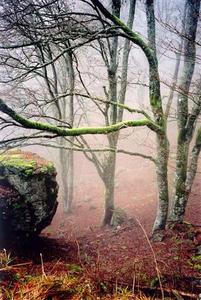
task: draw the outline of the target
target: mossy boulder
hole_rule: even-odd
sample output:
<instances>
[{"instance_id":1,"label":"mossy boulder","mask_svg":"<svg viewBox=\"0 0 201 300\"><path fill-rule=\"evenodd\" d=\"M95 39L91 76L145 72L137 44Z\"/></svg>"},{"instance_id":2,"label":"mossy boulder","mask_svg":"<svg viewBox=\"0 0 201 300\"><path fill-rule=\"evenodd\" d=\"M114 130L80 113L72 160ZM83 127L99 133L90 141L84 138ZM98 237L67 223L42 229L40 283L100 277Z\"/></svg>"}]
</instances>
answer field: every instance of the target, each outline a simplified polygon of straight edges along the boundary
<instances>
[{"instance_id":1,"label":"mossy boulder","mask_svg":"<svg viewBox=\"0 0 201 300\"><path fill-rule=\"evenodd\" d=\"M56 171L52 163L31 152L15 151L8 151L0 154L0 235L7 238L11 237L18 238L30 238L39 234L44 228L50 224L57 208L57 201L58 185L56 181Z\"/></svg>"}]
</instances>

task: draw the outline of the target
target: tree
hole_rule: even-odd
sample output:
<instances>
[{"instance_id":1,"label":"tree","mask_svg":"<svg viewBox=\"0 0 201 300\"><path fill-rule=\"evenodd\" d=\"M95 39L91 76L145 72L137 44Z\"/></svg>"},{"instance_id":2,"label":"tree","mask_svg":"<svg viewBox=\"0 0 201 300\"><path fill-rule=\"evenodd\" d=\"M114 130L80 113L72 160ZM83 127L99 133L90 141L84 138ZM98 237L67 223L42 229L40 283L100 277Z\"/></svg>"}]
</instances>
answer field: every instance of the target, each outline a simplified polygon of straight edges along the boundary
<instances>
[{"instance_id":1,"label":"tree","mask_svg":"<svg viewBox=\"0 0 201 300\"><path fill-rule=\"evenodd\" d=\"M150 72L149 74L150 102L155 120L156 124L159 124L162 128L162 133L157 133L157 178L159 197L159 205L157 215L154 226L154 231L165 228L168 212L168 201L169 203L167 174L169 151L165 122L165 115L163 111L160 90L160 83L158 71L158 64L156 52L155 35L154 1L150 0L146 0L146 6L148 29L149 48L144 45L139 37L135 34L123 23L116 17L108 12L98 0L92 0L92 2L102 13L107 18L120 27L123 32L127 34L127 38L141 47L145 54L149 63ZM189 187L187 189L186 181L187 173L188 151L189 144L192 139L195 123L200 112L200 104L197 100L191 112L188 116L188 94L191 82L195 64L195 42L198 18L199 17L200 1L187 1L186 4L187 8L186 17L187 22L186 29L184 49L185 49L184 74L182 81L181 88L185 91L185 95L180 95L178 103L178 118L179 132L177 156L177 163L175 187L175 199L172 208L170 219L177 221L183 221ZM197 136L199 140L199 130ZM151 49L153 53L149 53Z\"/></svg>"},{"instance_id":2,"label":"tree","mask_svg":"<svg viewBox=\"0 0 201 300\"><path fill-rule=\"evenodd\" d=\"M106 104L104 110L98 106L98 108L103 115L105 126L114 124L123 120L123 109L121 106L117 106L118 103L124 105L126 96L128 69L128 62L130 50L130 40L125 39L124 43L121 64L122 64L121 73L119 70L119 51L120 53L119 37L115 36L114 38L108 38L104 43L104 40L98 40L96 44L100 53L107 71L108 85L108 89L104 86L106 100L105 101ZM113 150L104 155L104 158L100 158L93 152L85 154L88 159L93 162L101 179L102 179L105 189L105 208L103 221L103 225L111 225L112 216L115 208L114 203L115 181L116 160L117 152L117 146L119 138L119 132L107 135L108 148ZM132 28L134 19L136 0L130 1L128 24L129 28ZM112 1L112 14L120 18L121 6L121 1ZM90 147L86 140L81 139L88 148ZM122 78L119 85L118 81L118 76ZM104 28L104 20L101 20L103 24Z\"/></svg>"},{"instance_id":3,"label":"tree","mask_svg":"<svg viewBox=\"0 0 201 300\"><path fill-rule=\"evenodd\" d=\"M150 103L154 117L154 122L161 130L156 132L157 142L157 158L156 160L158 192L159 196L159 204L158 208L157 215L154 226L154 231L160 230L165 228L167 218L169 198L168 192L167 169L169 151L167 138L166 134L166 130L164 114L162 104L160 88L160 82L158 70L158 63L156 55L155 38L155 27L154 10L150 11L147 15L148 19L148 31L149 45L146 44L139 35L134 32L127 26L118 18L110 13L98 0L91 0L95 7L99 9L104 16L111 21L123 31L119 35L126 36L132 42L140 47L144 53L148 61L149 65L149 91ZM153 8L153 1L147 1L147 7Z\"/></svg>"},{"instance_id":4,"label":"tree","mask_svg":"<svg viewBox=\"0 0 201 300\"><path fill-rule=\"evenodd\" d=\"M186 1L186 19L185 30L184 53L184 58L183 73L181 78L180 87L183 92L179 94L177 105L178 131L177 154L176 161L175 184L175 193L171 210L170 220L174 222L183 222L185 211L188 198L192 185L193 174L196 172L191 169L195 168L194 163L188 164L189 151L189 147L192 140L197 120L201 110L201 99L199 94L193 105L191 112L189 114L189 100L190 88L195 67L196 57L196 43L195 45L197 27L200 7L200 1ZM200 132L200 128L197 133L196 144L196 149L198 150ZM192 158L195 163L195 153L192 153ZM188 179L186 178L188 173Z\"/></svg>"},{"instance_id":5,"label":"tree","mask_svg":"<svg viewBox=\"0 0 201 300\"><path fill-rule=\"evenodd\" d=\"M125 104L126 90L127 90L128 62L130 50L130 41L126 39L124 43L122 61L122 65L120 89L118 94L117 71L117 64L118 42L118 38L114 36L112 47L111 55L110 60L111 64L107 66L109 85L109 102L117 102L121 104ZM114 196L116 160L117 151L109 153L104 163L104 171L103 178L105 186L105 215L103 221L103 225L110 225L112 218L114 210ZM114 124L117 122L122 122L123 116L123 109L119 108L115 105L112 105L111 110L111 123ZM133 25L135 10L136 1L130 1L129 16L127 26L132 30ZM109 147L113 149L117 149L117 147L119 136L119 132L108 136ZM113 1L113 15L119 18L120 16L120 2Z\"/></svg>"}]
</instances>

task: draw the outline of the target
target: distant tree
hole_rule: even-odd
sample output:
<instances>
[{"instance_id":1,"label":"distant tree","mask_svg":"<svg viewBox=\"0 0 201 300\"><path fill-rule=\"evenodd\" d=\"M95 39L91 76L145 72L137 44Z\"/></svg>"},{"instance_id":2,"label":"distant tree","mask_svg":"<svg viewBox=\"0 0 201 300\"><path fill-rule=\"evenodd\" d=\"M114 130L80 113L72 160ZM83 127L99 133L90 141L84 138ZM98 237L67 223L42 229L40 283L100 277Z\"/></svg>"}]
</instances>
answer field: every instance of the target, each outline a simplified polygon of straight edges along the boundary
<instances>
[{"instance_id":1,"label":"distant tree","mask_svg":"<svg viewBox=\"0 0 201 300\"><path fill-rule=\"evenodd\" d=\"M128 65L129 55L131 48L129 39L125 39L122 53L122 57L120 60L120 48L119 37L115 36L106 40L99 40L96 46L101 54L101 56L107 71L108 89L104 85L105 103L106 103L104 109L100 108L100 114L103 114L105 126L115 124L118 122L122 122L123 118L123 108L117 104L125 105L127 85ZM86 157L93 162L101 179L102 179L105 189L105 200L104 198L105 207L103 221L103 225L110 225L115 207L114 203L115 181L116 160L119 136L119 131L112 134L106 135L109 149L113 149L113 151L109 151L101 158L92 151L91 153L85 153ZM127 25L132 29L134 18L136 0L132 0L130 3ZM119 18L122 8L121 1L112 1L112 11L113 15ZM85 139L84 142L85 146L89 148L90 146ZM121 72L119 69L119 65L121 62ZM119 84L118 80L119 76L121 80ZM100 20L104 24L104 20Z\"/></svg>"}]
</instances>

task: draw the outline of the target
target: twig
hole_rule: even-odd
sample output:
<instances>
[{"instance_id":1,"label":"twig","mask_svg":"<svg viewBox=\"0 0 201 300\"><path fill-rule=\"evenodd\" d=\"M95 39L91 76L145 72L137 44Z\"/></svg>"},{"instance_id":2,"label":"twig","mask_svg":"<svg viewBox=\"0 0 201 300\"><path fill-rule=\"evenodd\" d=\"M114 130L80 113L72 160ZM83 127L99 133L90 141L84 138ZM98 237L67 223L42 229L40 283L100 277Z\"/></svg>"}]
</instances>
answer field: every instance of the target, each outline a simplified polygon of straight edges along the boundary
<instances>
[{"instance_id":1,"label":"twig","mask_svg":"<svg viewBox=\"0 0 201 300\"><path fill-rule=\"evenodd\" d=\"M40 253L41 265L42 273L42 277L43 275L46 279L47 277L44 269L44 265L42 253Z\"/></svg>"}]
</instances>

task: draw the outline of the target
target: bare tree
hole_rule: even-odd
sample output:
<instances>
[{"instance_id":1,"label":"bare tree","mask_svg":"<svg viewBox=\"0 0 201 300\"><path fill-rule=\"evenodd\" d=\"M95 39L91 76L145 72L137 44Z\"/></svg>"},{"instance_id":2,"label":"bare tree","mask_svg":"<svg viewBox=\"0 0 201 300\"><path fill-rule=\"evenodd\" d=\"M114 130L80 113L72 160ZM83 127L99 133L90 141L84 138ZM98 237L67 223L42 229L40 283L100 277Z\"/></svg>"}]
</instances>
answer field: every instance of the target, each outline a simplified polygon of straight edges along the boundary
<instances>
[{"instance_id":1,"label":"bare tree","mask_svg":"<svg viewBox=\"0 0 201 300\"><path fill-rule=\"evenodd\" d=\"M195 67L196 55L196 47L195 42L200 6L200 1L187 1L186 4L186 19L185 30L184 53L184 61L183 72L180 84L180 89L185 92L179 95L177 105L178 133L178 135L176 165L175 180L175 193L172 206L170 218L171 221L182 222L183 220L189 192L191 185L189 181L190 173L193 172L189 170L188 183L187 181L189 146L192 140L195 128L196 122L201 110L201 102L199 96L195 101L193 107L189 114L189 93ZM192 165L188 167L192 170Z\"/></svg>"},{"instance_id":2,"label":"bare tree","mask_svg":"<svg viewBox=\"0 0 201 300\"><path fill-rule=\"evenodd\" d=\"M118 122L122 122L123 118L123 109L120 105L119 107L115 104L124 104L125 102L127 86L128 66L128 62L130 50L130 41L126 39L123 46L122 60L121 63L122 64L121 73L119 71L119 40L118 35L104 42L100 40L98 44L104 64L107 70L108 82L108 90L104 85L104 90L106 98L106 105L104 110L101 109L104 117L105 126L115 124ZM119 137L119 132L118 132L107 135L108 148L115 150L107 153L102 160L94 153L89 154L85 153L86 157L92 161L96 167L98 173L104 184L105 190L105 205L104 216L102 224L105 225L110 225L115 207L114 204L115 180L116 161L117 153L117 148ZM132 29L134 18L136 0L130 1L129 14L127 25ZM119 18L121 10L121 1L112 1L112 14ZM118 76L121 78L120 85L118 83ZM87 144L85 139L85 144L88 148L90 144ZM104 27L104 19L102 21Z\"/></svg>"},{"instance_id":3,"label":"bare tree","mask_svg":"<svg viewBox=\"0 0 201 300\"><path fill-rule=\"evenodd\" d=\"M139 46L145 54L148 60L150 73L149 74L150 102L155 120L155 123L161 126L162 132L157 134L157 178L159 197L159 204L158 211L154 227L154 231L165 228L168 212L168 204L169 200L168 191L168 184L167 175L169 151L169 143L167 139L165 120L165 115L163 111L160 90L160 81L158 71L158 63L156 54L155 31L154 2L147 0L146 4L147 10L148 34L149 46L145 45L139 36L133 32L121 21L109 13L101 3L97 0L92 0L92 3L103 13L105 17L112 21L116 25L118 25L131 41ZM178 107L179 137L178 144L178 155L181 156L177 159L176 182L176 192L186 194L185 184L187 171L188 152L186 146L192 138L195 122L200 112L199 107L199 103L196 103L189 117L188 112L188 94L195 64L195 41L200 5L200 1L193 3L187 2L187 15L186 19L188 20L186 27L186 43L184 44L185 54L183 85L182 90L188 93L184 95L180 96ZM172 212L177 208L177 209L182 216L180 220L177 217L177 221L183 221L184 211L184 207L187 205L184 199L184 206L176 195L177 202L174 202Z\"/></svg>"}]
</instances>

